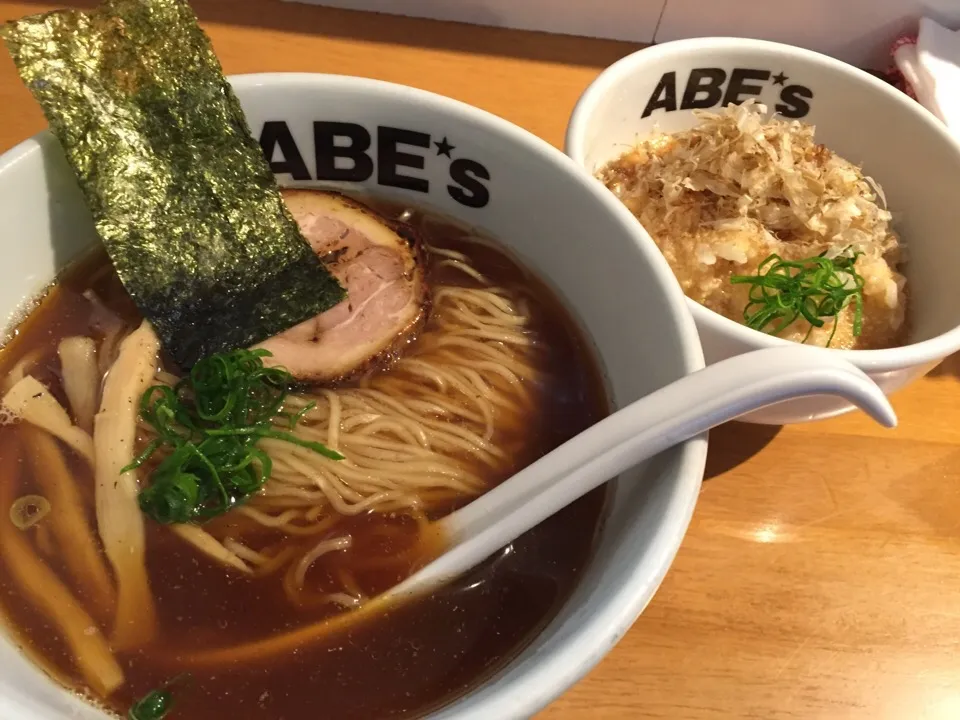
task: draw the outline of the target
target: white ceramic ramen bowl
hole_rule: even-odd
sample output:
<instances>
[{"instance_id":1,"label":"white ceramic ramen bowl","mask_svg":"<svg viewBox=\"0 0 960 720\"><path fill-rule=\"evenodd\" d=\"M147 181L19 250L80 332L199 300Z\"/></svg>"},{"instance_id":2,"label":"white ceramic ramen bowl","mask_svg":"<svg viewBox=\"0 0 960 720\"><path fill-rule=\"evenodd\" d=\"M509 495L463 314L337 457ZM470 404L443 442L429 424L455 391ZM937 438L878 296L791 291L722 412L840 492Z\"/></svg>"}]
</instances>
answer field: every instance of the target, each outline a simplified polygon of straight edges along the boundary
<instances>
[{"instance_id":1,"label":"white ceramic ramen bowl","mask_svg":"<svg viewBox=\"0 0 960 720\"><path fill-rule=\"evenodd\" d=\"M458 102L410 88L352 77L282 74L233 77L252 130L272 151L275 172L284 184L333 187L397 198L414 206L426 206L482 229L504 244L559 292L594 344L615 406L622 406L704 365L700 345L684 297L656 247L619 203L558 150L501 119ZM668 569L688 525L705 467L705 435L666 451L617 483L595 558L569 601L526 650L480 688L430 717L480 720L528 718L577 681L611 649L650 600ZM98 239L59 145L45 132L0 157L0 212L6 261L0 265L0 312L9 314L47 285L63 266ZM6 640L0 637L0 717L21 720L100 719L104 716L46 678Z\"/></svg>"},{"instance_id":2,"label":"white ceramic ramen bowl","mask_svg":"<svg viewBox=\"0 0 960 720\"><path fill-rule=\"evenodd\" d=\"M816 125L816 140L862 168L883 187L896 227L908 248L909 344L899 348L864 351L822 350L838 353L871 376L888 395L928 372L944 358L960 348L960 201L960 145L934 116L909 97L864 71L817 53L777 43L733 38L707 38L671 42L637 51L603 70L578 100L567 129L565 151L591 175L641 138L657 130L672 133L695 125L694 108L718 108L731 102L755 98L780 114ZM785 340L753 330L689 300L708 364L752 350L789 343ZM839 398L811 397L773 405L742 419L760 423L783 424L827 418L854 408Z\"/></svg>"}]
</instances>

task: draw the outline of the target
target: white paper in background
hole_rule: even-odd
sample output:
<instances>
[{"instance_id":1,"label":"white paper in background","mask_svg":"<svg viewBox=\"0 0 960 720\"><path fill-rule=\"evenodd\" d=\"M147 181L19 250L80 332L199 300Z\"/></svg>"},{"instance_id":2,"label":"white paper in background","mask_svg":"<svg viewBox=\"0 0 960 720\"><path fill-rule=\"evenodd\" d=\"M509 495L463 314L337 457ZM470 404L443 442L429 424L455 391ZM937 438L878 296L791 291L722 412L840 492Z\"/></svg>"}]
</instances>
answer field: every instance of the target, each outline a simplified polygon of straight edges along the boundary
<instances>
[{"instance_id":1,"label":"white paper in background","mask_svg":"<svg viewBox=\"0 0 960 720\"><path fill-rule=\"evenodd\" d=\"M949 27L960 27L960 0L668 0L655 37L656 43L684 38L724 35L757 38L788 43L818 51L862 67L884 70L891 65L890 48L900 34L917 32L919 17L927 16Z\"/></svg>"},{"instance_id":2,"label":"white paper in background","mask_svg":"<svg viewBox=\"0 0 960 720\"><path fill-rule=\"evenodd\" d=\"M333 7L460 22L482 25L648 43L652 42L655 30L666 0L285 0ZM708 3L714 0L701 0Z\"/></svg>"},{"instance_id":3,"label":"white paper in background","mask_svg":"<svg viewBox=\"0 0 960 720\"><path fill-rule=\"evenodd\" d=\"M905 44L896 50L895 61L920 103L940 118L956 135L960 138L960 31L951 31L928 18L922 18L916 44Z\"/></svg>"}]
</instances>

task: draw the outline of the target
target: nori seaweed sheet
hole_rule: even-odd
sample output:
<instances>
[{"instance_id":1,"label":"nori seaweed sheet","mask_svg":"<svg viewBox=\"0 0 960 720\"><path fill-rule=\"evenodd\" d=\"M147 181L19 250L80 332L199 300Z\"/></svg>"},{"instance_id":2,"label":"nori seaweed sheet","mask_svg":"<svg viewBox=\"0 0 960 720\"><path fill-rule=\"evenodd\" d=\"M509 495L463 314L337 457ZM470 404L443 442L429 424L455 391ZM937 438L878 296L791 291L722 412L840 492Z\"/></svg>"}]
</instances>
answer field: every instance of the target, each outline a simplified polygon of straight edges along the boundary
<instances>
[{"instance_id":1,"label":"nori seaweed sheet","mask_svg":"<svg viewBox=\"0 0 960 720\"><path fill-rule=\"evenodd\" d=\"M185 369L207 354L255 344L333 306L345 298L345 291L312 251L285 205L258 142L252 137L239 103L188 3L183 0L108 0L94 11L59 11L26 17L0 28L22 78L37 99L76 174L106 248L125 287L176 363Z\"/></svg>"}]
</instances>

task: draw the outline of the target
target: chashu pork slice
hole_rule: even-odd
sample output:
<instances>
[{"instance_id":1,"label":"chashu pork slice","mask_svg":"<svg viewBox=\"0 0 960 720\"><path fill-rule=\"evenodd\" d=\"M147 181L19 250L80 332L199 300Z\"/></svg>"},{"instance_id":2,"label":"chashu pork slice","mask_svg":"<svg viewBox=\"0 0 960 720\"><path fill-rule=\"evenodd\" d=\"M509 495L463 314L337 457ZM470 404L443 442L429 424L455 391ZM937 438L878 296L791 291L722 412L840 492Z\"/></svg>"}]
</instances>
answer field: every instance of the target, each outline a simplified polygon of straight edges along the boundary
<instances>
[{"instance_id":1,"label":"chashu pork slice","mask_svg":"<svg viewBox=\"0 0 960 720\"><path fill-rule=\"evenodd\" d=\"M327 267L339 280L347 292L346 299L331 309L262 342L256 346L270 351L274 356L265 362L283 366L298 379L314 382L332 382L350 377L396 352L422 324L428 311L428 293L420 244L415 234L400 223L390 223L362 205L338 194L312 190L283 190L283 198L306 239Z\"/></svg>"}]
</instances>

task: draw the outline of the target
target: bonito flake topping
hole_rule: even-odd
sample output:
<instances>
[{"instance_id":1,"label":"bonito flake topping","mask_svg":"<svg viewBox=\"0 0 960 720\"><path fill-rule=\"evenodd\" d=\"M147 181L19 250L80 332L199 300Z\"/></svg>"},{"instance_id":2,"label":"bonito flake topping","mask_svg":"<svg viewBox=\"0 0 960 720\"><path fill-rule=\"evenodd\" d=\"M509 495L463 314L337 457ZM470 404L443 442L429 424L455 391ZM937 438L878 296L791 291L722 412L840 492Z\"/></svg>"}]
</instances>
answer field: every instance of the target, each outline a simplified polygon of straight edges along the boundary
<instances>
[{"instance_id":1,"label":"bonito flake topping","mask_svg":"<svg viewBox=\"0 0 960 720\"><path fill-rule=\"evenodd\" d=\"M689 131L653 135L601 169L599 179L633 212L661 249L687 295L715 311L741 323L748 300L746 286L730 284L730 276L755 274L761 262L774 253L787 260L858 253L855 270L863 279L863 327L859 336L853 335L853 307L846 307L837 317L835 334L832 319L819 329L800 319L779 333L780 337L824 346L832 333L831 347L863 349L896 346L905 332L906 280L898 271L904 248L893 228L882 190L855 165L814 141L815 127L799 121L767 116L767 108L754 100L715 112L695 111L700 123Z\"/></svg>"}]
</instances>

